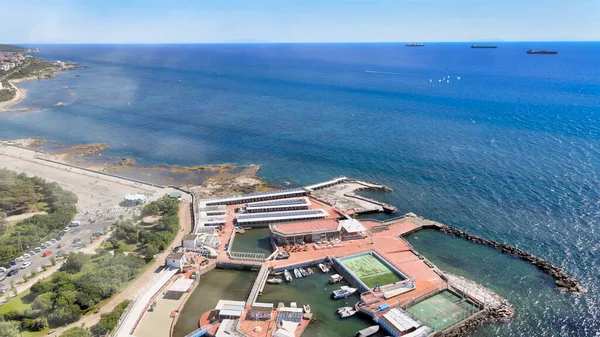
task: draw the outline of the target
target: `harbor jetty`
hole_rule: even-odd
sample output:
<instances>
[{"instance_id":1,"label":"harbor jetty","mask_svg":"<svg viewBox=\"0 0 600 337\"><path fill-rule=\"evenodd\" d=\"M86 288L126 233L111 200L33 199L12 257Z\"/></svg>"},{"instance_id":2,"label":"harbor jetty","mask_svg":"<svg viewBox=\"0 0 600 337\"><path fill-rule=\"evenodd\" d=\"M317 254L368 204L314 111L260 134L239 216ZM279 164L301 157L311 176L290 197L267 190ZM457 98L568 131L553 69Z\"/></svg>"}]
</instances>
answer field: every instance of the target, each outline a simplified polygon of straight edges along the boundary
<instances>
[{"instance_id":1,"label":"harbor jetty","mask_svg":"<svg viewBox=\"0 0 600 337\"><path fill-rule=\"evenodd\" d=\"M563 270L548 261L523 250L512 246L508 244L498 242L480 237L447 225L420 217L412 213L408 213L402 217L391 221L389 223L400 221L404 219L410 219L414 223L419 224L418 228L411 232L406 234L407 235L421 229L433 229L471 241L475 243L489 246L499 250L504 253L512 255L530 263L537 267L543 272L552 276L555 280L556 285L559 290L563 290L575 293L581 293L585 292L585 288L573 277L569 275Z\"/></svg>"}]
</instances>

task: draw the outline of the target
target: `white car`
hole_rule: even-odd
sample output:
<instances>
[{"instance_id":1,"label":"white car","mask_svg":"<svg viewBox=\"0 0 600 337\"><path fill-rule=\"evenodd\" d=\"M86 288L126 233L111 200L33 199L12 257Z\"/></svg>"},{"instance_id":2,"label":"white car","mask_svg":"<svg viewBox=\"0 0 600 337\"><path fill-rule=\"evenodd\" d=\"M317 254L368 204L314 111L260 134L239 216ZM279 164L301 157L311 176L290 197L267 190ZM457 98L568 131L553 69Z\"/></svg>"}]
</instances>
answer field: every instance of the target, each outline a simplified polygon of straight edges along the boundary
<instances>
[{"instance_id":1,"label":"white car","mask_svg":"<svg viewBox=\"0 0 600 337\"><path fill-rule=\"evenodd\" d=\"M50 239L51 244L54 244L58 241L56 239L52 239L51 241Z\"/></svg>"},{"instance_id":2,"label":"white car","mask_svg":"<svg viewBox=\"0 0 600 337\"><path fill-rule=\"evenodd\" d=\"M30 257L32 256L28 253L24 253L26 254L23 254L23 258L26 259L32 258Z\"/></svg>"},{"instance_id":3,"label":"white car","mask_svg":"<svg viewBox=\"0 0 600 337\"><path fill-rule=\"evenodd\" d=\"M46 245L46 247L48 247L52 245L52 242L50 241L48 241L43 244Z\"/></svg>"},{"instance_id":4,"label":"white car","mask_svg":"<svg viewBox=\"0 0 600 337\"><path fill-rule=\"evenodd\" d=\"M14 260L17 262L22 262L24 260L23 257L24 256L21 256L17 258Z\"/></svg>"},{"instance_id":5,"label":"white car","mask_svg":"<svg viewBox=\"0 0 600 337\"><path fill-rule=\"evenodd\" d=\"M24 269L30 266L31 264L31 262L26 262L22 263L22 264L20 268L23 269Z\"/></svg>"},{"instance_id":6,"label":"white car","mask_svg":"<svg viewBox=\"0 0 600 337\"><path fill-rule=\"evenodd\" d=\"M0 267L0 273L5 273L6 272L6 268L2 267Z\"/></svg>"},{"instance_id":7,"label":"white car","mask_svg":"<svg viewBox=\"0 0 600 337\"><path fill-rule=\"evenodd\" d=\"M67 232L71 229L68 225L66 228L65 226L64 232Z\"/></svg>"},{"instance_id":8,"label":"white car","mask_svg":"<svg viewBox=\"0 0 600 337\"><path fill-rule=\"evenodd\" d=\"M41 247L37 247L35 248L34 249L35 254L36 253L40 253L42 249Z\"/></svg>"}]
</instances>

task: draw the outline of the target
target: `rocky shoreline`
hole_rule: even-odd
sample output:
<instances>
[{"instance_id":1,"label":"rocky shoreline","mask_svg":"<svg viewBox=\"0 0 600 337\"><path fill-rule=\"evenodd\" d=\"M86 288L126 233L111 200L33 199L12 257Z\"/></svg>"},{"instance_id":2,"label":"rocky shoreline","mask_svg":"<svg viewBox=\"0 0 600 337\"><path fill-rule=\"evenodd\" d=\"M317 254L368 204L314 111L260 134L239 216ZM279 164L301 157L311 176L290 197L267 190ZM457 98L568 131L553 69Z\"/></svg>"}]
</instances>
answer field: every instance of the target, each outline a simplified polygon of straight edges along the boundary
<instances>
[{"instance_id":1,"label":"rocky shoreline","mask_svg":"<svg viewBox=\"0 0 600 337\"><path fill-rule=\"evenodd\" d=\"M501 243L479 237L461 230L442 224L437 223L432 227L446 233L452 234L454 235L476 243L486 245L497 249L504 253L510 254L528 262L529 262L537 267L542 271L554 277L557 288L562 291L569 291L575 293L581 293L585 292L584 287L574 278L558 267L547 261L532 254L515 247L513 247L505 243Z\"/></svg>"}]
</instances>

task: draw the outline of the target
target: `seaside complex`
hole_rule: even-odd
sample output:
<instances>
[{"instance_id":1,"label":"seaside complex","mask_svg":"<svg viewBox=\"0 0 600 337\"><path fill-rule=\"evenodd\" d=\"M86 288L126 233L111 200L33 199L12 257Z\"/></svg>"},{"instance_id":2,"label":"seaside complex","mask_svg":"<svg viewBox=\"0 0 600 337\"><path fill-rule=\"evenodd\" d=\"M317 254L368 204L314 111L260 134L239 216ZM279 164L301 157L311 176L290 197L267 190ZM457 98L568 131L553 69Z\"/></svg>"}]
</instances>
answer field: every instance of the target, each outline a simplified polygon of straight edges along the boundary
<instances>
[{"instance_id":1,"label":"seaside complex","mask_svg":"<svg viewBox=\"0 0 600 337\"><path fill-rule=\"evenodd\" d=\"M245 297L232 300L228 297L220 299L213 308L204 312L192 312L185 303L185 294L171 327L178 327L179 316L196 317L197 325L195 330L170 334L179 337L216 336L301 336L311 323L320 321L318 303L300 303L284 298L268 301L270 290L323 278L322 287L306 291L331 297L330 304L340 303L336 314L342 319L357 314L373 323L356 334L367 337L379 331L392 336L425 336L447 332L476 320L480 320L508 306L504 300L470 281L444 273L414 249L402 236L436 224L410 214L385 221L357 217L364 213L396 211L392 206L354 194L361 189L389 190L384 186L342 177L330 181L306 187L234 196L225 198L196 200L193 212L194 233L185 236L181 246L165 261L176 273L162 287L163 291L189 293L202 284L203 277L215 269L253 270L253 281ZM125 337L147 331L150 320L142 318L140 323L129 327L129 331L119 330ZM148 300L160 308L159 294ZM342 305L336 298L343 298L350 305Z\"/></svg>"}]
</instances>

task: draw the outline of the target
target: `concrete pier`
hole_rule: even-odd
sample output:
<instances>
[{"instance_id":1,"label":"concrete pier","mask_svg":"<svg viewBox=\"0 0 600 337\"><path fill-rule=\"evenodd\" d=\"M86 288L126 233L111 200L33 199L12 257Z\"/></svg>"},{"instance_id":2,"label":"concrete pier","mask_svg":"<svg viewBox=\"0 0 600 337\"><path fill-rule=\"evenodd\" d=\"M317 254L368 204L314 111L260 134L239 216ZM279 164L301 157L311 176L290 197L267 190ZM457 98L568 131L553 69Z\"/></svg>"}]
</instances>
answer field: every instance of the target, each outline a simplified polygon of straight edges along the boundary
<instances>
[{"instance_id":1,"label":"concrete pier","mask_svg":"<svg viewBox=\"0 0 600 337\"><path fill-rule=\"evenodd\" d=\"M389 187L365 181L345 179L346 180L331 182L323 186L316 190L311 190L311 195L316 198L336 208L353 214L374 213L380 212L391 213L398 212L394 206L356 194L356 192L363 190L380 191L392 191Z\"/></svg>"}]
</instances>

